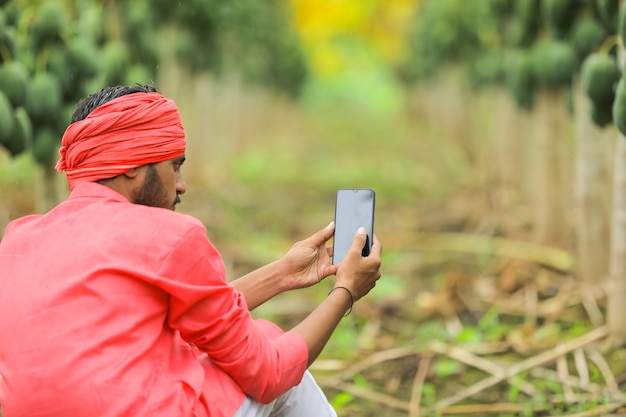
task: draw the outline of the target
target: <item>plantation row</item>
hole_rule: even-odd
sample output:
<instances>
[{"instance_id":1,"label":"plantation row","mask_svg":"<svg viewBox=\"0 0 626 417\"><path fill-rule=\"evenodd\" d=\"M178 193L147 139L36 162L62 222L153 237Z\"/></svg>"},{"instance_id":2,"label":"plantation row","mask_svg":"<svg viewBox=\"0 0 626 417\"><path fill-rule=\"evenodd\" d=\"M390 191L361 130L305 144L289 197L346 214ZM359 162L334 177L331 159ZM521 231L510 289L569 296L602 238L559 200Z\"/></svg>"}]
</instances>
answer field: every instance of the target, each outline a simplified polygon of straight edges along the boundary
<instances>
[{"instance_id":1,"label":"plantation row","mask_svg":"<svg viewBox=\"0 0 626 417\"><path fill-rule=\"evenodd\" d=\"M180 38L176 46L177 56L183 64L195 71L212 71L218 74L235 65L246 79L266 84L294 95L304 79L305 67L294 37L285 23L287 17L277 1L265 6L251 1L241 1L234 5L218 1L188 1L183 3L164 1L102 2L87 0L60 1L48 0L27 2L12 0L0 2L0 143L13 157L30 150L38 163L47 166L54 162L63 132L70 122L75 105L79 99L107 85L146 83L155 83L162 50L157 28L172 24L179 28Z\"/></svg>"},{"instance_id":2,"label":"plantation row","mask_svg":"<svg viewBox=\"0 0 626 417\"><path fill-rule=\"evenodd\" d=\"M307 66L284 1L259 2L252 0L225 2L217 0L105 2L86 0L65 1L45 0L34 1L0 0L0 143L14 156L31 149L37 162L46 165L55 159L59 140L69 122L77 100L105 85L155 82L163 50L161 30L169 26L176 28L176 58L192 71L210 71L216 74L235 72L247 81L258 83L296 98L307 77ZM626 113L626 90L616 56L623 29L618 0L517 0L445 1L421 0L406 36L406 58L392 68L398 79L410 85L426 81L451 61L466 66L468 78L476 88L505 83L520 108L528 110L534 105L535 93L540 90L570 89L578 76L591 102L590 116L597 125L604 127L625 117L613 118Z\"/></svg>"}]
</instances>

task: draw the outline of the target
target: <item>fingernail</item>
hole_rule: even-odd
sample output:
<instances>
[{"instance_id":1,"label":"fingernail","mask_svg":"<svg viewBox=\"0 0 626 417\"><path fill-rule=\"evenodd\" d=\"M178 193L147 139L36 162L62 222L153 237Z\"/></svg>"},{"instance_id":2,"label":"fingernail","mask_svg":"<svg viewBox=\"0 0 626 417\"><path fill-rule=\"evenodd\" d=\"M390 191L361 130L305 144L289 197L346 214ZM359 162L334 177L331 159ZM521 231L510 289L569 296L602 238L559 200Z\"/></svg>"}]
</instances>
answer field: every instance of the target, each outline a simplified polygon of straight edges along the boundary
<instances>
[{"instance_id":1,"label":"fingernail","mask_svg":"<svg viewBox=\"0 0 626 417\"><path fill-rule=\"evenodd\" d=\"M363 227L359 227L358 231L357 229L357 234L365 234L366 232L365 228Z\"/></svg>"},{"instance_id":2,"label":"fingernail","mask_svg":"<svg viewBox=\"0 0 626 417\"><path fill-rule=\"evenodd\" d=\"M334 225L334 221L331 221L326 228L330 228Z\"/></svg>"}]
</instances>

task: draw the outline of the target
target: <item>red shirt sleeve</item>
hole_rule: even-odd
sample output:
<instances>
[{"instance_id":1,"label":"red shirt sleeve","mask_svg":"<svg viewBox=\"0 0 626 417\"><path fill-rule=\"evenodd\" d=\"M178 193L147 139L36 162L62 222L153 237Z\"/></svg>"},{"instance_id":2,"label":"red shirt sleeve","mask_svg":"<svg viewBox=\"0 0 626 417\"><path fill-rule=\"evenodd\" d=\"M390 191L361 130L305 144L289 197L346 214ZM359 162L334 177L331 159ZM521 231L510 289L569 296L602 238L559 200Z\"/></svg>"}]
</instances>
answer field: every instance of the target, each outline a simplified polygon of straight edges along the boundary
<instances>
[{"instance_id":1,"label":"red shirt sleeve","mask_svg":"<svg viewBox=\"0 0 626 417\"><path fill-rule=\"evenodd\" d=\"M277 335L275 330L269 332L266 325L255 321L248 310L243 294L226 282L224 265L220 255L208 239L204 227L196 226L191 228L173 248L160 267L158 276L162 277L155 284L170 294L168 324L179 332L184 340L197 346L201 351L206 352L212 361L231 376L247 395L263 403L268 403L299 383L306 369L308 357L308 351L304 340L292 331Z\"/></svg>"}]
</instances>

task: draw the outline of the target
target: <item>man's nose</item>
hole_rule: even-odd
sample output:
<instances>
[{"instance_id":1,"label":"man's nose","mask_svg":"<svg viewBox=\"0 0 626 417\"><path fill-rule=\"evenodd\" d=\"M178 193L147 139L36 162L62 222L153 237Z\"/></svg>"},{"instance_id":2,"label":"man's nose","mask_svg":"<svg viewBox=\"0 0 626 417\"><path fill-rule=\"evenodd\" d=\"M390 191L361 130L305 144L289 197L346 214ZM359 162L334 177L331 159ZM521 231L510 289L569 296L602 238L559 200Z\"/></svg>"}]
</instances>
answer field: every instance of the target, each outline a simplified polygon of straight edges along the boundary
<instances>
[{"instance_id":1,"label":"man's nose","mask_svg":"<svg viewBox=\"0 0 626 417\"><path fill-rule=\"evenodd\" d=\"M186 190L186 185L185 181L181 178L176 182L176 190L179 195L185 194Z\"/></svg>"}]
</instances>

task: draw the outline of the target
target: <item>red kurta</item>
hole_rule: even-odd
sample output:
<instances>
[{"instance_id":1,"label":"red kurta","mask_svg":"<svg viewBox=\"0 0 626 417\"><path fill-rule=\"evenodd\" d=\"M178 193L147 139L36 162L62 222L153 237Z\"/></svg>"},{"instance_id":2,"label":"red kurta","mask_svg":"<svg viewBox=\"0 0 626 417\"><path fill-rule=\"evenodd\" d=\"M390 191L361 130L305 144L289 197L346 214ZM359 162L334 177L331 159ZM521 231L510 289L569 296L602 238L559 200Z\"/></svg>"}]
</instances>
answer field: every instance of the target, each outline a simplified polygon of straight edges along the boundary
<instances>
[{"instance_id":1,"label":"red kurta","mask_svg":"<svg viewBox=\"0 0 626 417\"><path fill-rule=\"evenodd\" d=\"M269 402L299 382L306 368L307 349L302 337L292 332L284 333L267 322L252 320L243 296L226 282L224 266L219 254L206 237L206 230L198 220L172 211L133 204L109 188L95 183L82 183L76 186L69 199L46 214L25 217L10 224L0 245L0 398L3 417L24 416L215 416L232 416L247 395L262 402Z\"/></svg>"}]
</instances>

